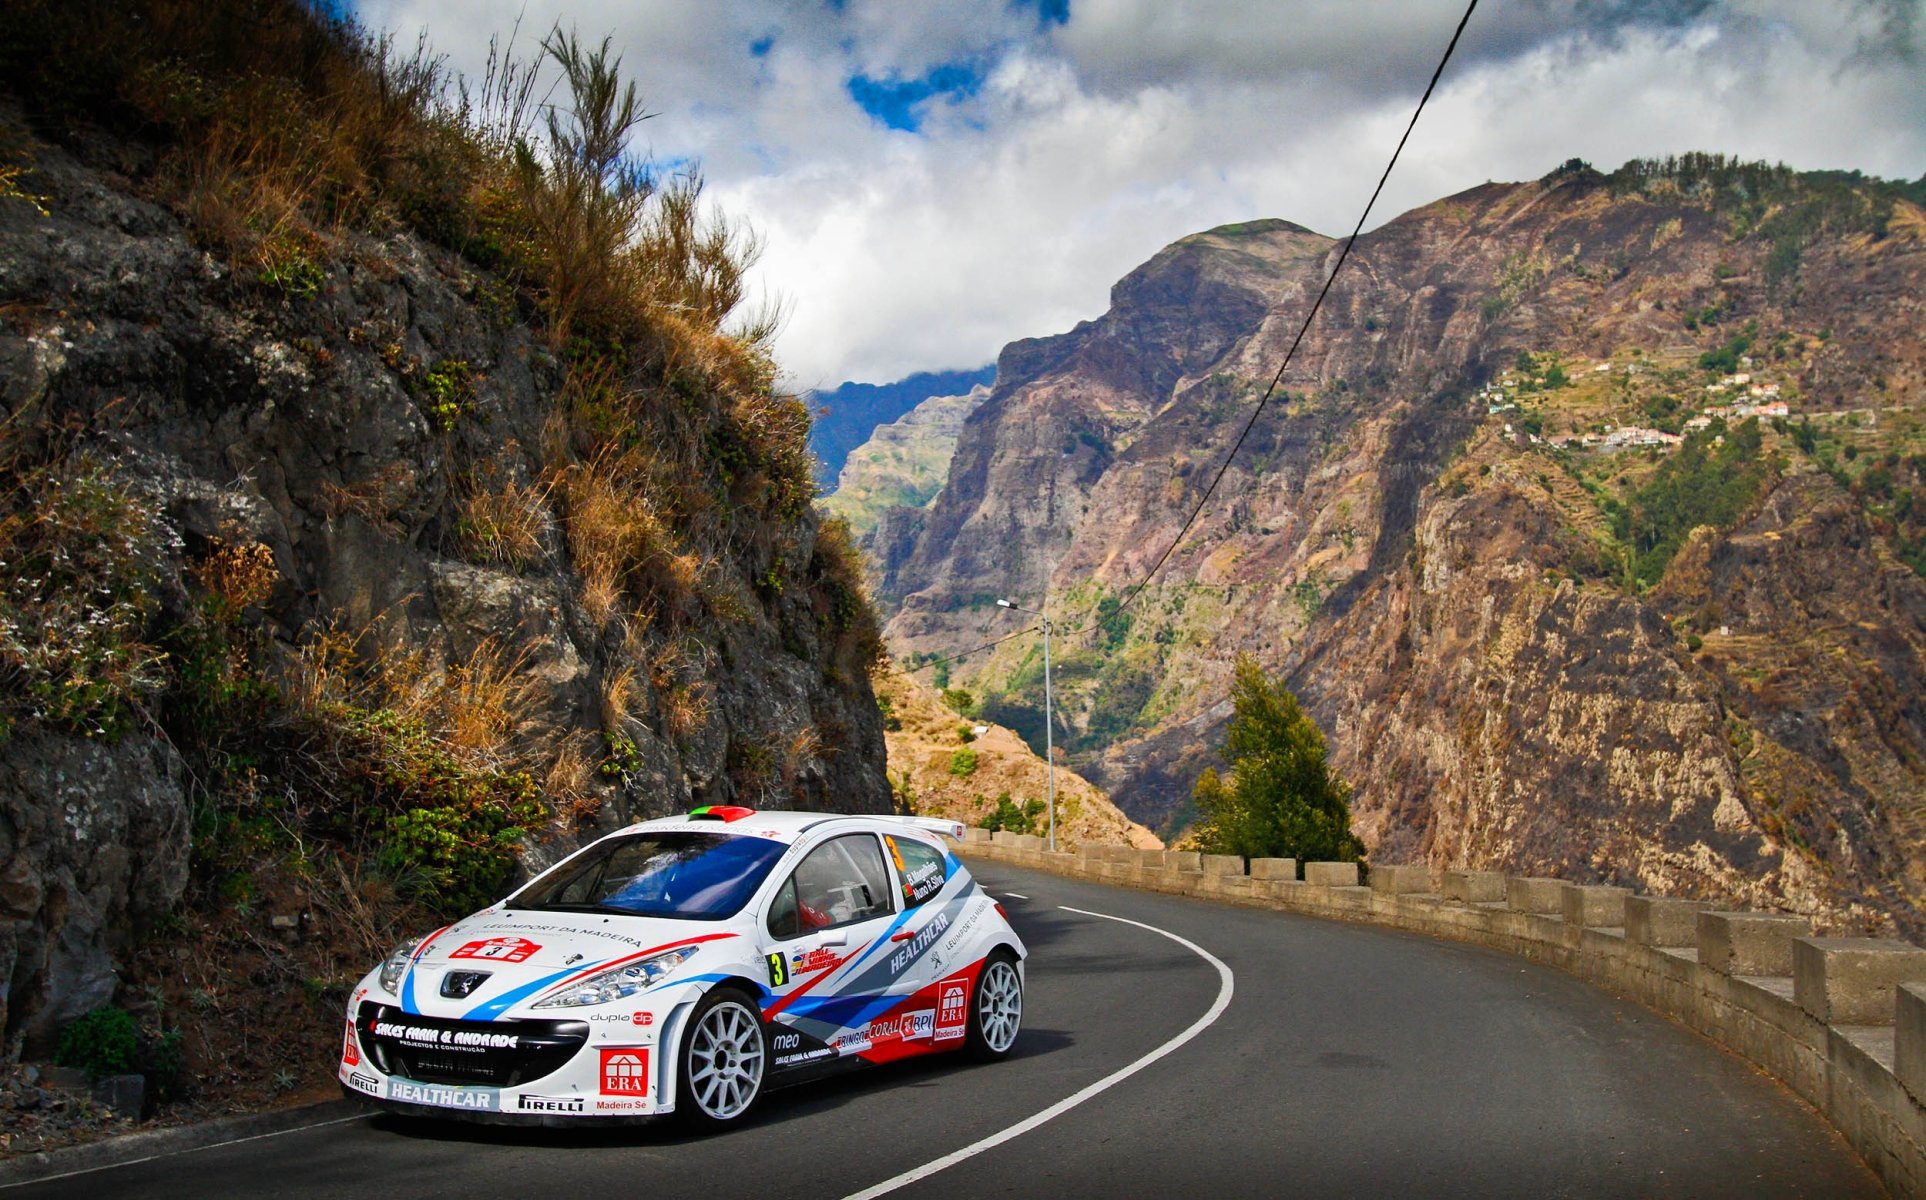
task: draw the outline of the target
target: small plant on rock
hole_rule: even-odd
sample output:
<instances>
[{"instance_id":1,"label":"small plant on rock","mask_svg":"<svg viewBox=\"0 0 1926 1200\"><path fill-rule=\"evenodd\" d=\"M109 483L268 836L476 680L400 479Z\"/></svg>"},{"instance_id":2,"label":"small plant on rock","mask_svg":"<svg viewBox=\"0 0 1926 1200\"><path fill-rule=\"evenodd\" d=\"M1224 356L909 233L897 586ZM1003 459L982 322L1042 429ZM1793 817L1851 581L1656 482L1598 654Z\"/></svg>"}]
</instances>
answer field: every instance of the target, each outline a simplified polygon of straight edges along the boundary
<instances>
[{"instance_id":1,"label":"small plant on rock","mask_svg":"<svg viewBox=\"0 0 1926 1200\"><path fill-rule=\"evenodd\" d=\"M58 1065L86 1070L93 1079L125 1073L134 1067L139 1051L139 1032L133 1017L123 1009L105 1007L94 1010L68 1024L61 1032L54 1059Z\"/></svg>"}]
</instances>

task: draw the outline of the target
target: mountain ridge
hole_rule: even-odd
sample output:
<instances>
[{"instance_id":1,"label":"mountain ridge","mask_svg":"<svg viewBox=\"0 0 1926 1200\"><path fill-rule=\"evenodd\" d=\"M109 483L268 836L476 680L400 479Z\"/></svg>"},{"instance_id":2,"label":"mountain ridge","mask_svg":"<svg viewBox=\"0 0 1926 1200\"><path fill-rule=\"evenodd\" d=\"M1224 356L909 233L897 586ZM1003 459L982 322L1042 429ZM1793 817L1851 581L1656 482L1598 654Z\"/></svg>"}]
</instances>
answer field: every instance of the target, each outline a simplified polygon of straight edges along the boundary
<instances>
[{"instance_id":1,"label":"mountain ridge","mask_svg":"<svg viewBox=\"0 0 1926 1200\"><path fill-rule=\"evenodd\" d=\"M1006 348L992 397L963 429L947 483L928 511L883 517L870 570L893 650L907 661L949 655L1021 628L984 598L1048 599L1060 623L1058 744L1132 816L1168 830L1227 715L1215 697L1237 651L1251 652L1303 693L1359 790L1358 825L1372 849L1448 865L1563 871L1811 912L1856 927L1894 921L1915 930L1926 876L1902 804L1926 762L1918 681L1926 647L1908 619L1921 579L1881 568L1916 545L1921 391L1922 220L1912 186L1697 155L1600 172L1573 162L1534 182L1483 185L1404 213L1360 238L1272 405L1167 570L1120 616L1117 602L1168 546L1289 344L1339 245L1283 223L1253 239L1206 232L1175 242L1118 283L1110 312L1067 333ZM1722 566L1689 583L1694 554L1725 564L1742 544L1805 546L1783 570L1875 572L1892 598L1865 610L1807 589L1749 614L1769 633L1723 634ZM1428 638L1421 623L1445 612L1504 642L1537 647L1512 665L1518 680L1592 721L1529 753L1535 734L1515 702L1502 720L1441 681L1469 676L1473 642ZM1041 742L1039 647L1025 637L950 667L995 717ZM1806 510L1844 506L1830 527L1873 558L1852 561L1793 538ZM1496 502L1481 540L1454 536L1449 516L1514 478L1534 500ZM1883 655L1802 634L1825 606L1873 630ZM1891 693L1884 736L1837 712L1838 689ZM1739 414L1749 396L1741 359L1792 406L1790 418ZM1735 503L1702 534L1665 524L1723 488ZM1760 647L1795 644L1830 682L1811 690ZM1430 756L1388 752L1375 729L1393 718ZM1716 447L1759 421L1752 461L1727 463ZM1633 696L1591 691L1578 667L1589 657ZM1578 621L1570 643L1531 634L1539 621ZM1690 697L1672 730L1653 696ZM1700 409L1724 406L1715 430L1685 427ZM1894 407L1874 430L1847 410ZM1408 707L1413 688L1440 710L1436 720ZM1800 740L1786 711L1827 736ZM1485 474L1461 473L1475 449Z\"/></svg>"}]
</instances>

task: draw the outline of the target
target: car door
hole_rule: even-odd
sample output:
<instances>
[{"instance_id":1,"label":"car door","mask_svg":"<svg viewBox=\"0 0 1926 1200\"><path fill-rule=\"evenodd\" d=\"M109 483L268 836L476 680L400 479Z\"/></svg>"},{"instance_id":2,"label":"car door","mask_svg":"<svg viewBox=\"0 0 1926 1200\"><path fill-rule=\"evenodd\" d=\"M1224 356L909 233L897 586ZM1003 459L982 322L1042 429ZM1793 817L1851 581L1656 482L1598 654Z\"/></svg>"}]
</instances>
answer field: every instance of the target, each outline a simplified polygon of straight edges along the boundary
<instances>
[{"instance_id":1,"label":"car door","mask_svg":"<svg viewBox=\"0 0 1926 1200\"><path fill-rule=\"evenodd\" d=\"M888 965L894 978L891 990L911 997L901 1023L911 1032L900 1052L912 1053L953 1048L965 1034L966 1000L974 979L970 952L977 940L971 935L989 901L965 880L952 885L949 857L939 848L913 835L885 834L883 840L906 917L893 932Z\"/></svg>"},{"instance_id":2,"label":"car door","mask_svg":"<svg viewBox=\"0 0 1926 1200\"><path fill-rule=\"evenodd\" d=\"M862 832L835 836L812 849L778 887L768 907L764 925L764 959L772 1000L764 1012L771 1025L772 1065L781 1071L868 1050L871 1018L886 1004L887 976L874 971L897 916L894 885L884 861L882 844L876 833Z\"/></svg>"}]
</instances>

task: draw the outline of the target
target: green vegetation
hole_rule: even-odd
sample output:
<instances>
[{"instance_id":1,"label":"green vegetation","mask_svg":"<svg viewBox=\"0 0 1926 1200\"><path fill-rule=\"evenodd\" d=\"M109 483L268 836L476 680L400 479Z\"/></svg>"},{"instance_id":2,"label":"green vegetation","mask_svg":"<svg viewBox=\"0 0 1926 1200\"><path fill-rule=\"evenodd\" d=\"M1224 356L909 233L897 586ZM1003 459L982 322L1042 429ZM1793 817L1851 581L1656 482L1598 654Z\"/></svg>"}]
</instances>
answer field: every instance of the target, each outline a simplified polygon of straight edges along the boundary
<instances>
[{"instance_id":1,"label":"green vegetation","mask_svg":"<svg viewBox=\"0 0 1926 1200\"><path fill-rule=\"evenodd\" d=\"M1234 715L1228 727L1223 753L1233 769L1228 784L1211 768L1198 779L1192 798L1201 819L1195 830L1197 845L1207 852L1259 857L1295 857L1303 861L1354 861L1362 857L1362 844L1350 833L1349 785L1334 775L1327 766L1325 737L1287 689L1267 679L1255 659L1242 655L1236 665L1232 693Z\"/></svg>"},{"instance_id":2,"label":"green vegetation","mask_svg":"<svg viewBox=\"0 0 1926 1200\"><path fill-rule=\"evenodd\" d=\"M978 767L979 759L978 753L973 747L965 746L953 752L949 765L949 773L956 778L967 778L974 774Z\"/></svg>"},{"instance_id":3,"label":"green vegetation","mask_svg":"<svg viewBox=\"0 0 1926 1200\"><path fill-rule=\"evenodd\" d=\"M965 689L944 687L940 693L942 703L957 714L965 716L974 716L977 711L977 701L973 694Z\"/></svg>"},{"instance_id":4,"label":"green vegetation","mask_svg":"<svg viewBox=\"0 0 1926 1200\"><path fill-rule=\"evenodd\" d=\"M1019 803L1006 791L996 797L994 809L979 823L979 827L993 832L1000 831L1021 834L1038 832L1043 826L1040 820L1046 814L1047 804L1041 799L1032 799Z\"/></svg>"},{"instance_id":5,"label":"green vegetation","mask_svg":"<svg viewBox=\"0 0 1926 1200\"><path fill-rule=\"evenodd\" d=\"M47 444L0 433L0 599L0 719L0 743L16 723L27 719L88 737L116 737L130 728L167 685L166 655L149 636L168 547L158 502L125 480L111 464L86 454L70 457Z\"/></svg>"},{"instance_id":6,"label":"green vegetation","mask_svg":"<svg viewBox=\"0 0 1926 1200\"><path fill-rule=\"evenodd\" d=\"M1747 323L1744 329L1716 350L1702 353L1697 362L1702 369L1723 374L1735 372L1739 369L1741 357L1749 353L1757 333L1757 322L1753 321Z\"/></svg>"},{"instance_id":7,"label":"green vegetation","mask_svg":"<svg viewBox=\"0 0 1926 1200\"><path fill-rule=\"evenodd\" d=\"M1724 528L1733 524L1760 495L1766 483L1778 473L1780 463L1763 453L1759 421L1750 419L1731 429L1721 422L1688 435L1674 456L1664 461L1647 484L1632 494L1629 504L1605 502L1617 538L1630 549L1630 579L1639 587L1655 585L1691 530L1702 525Z\"/></svg>"},{"instance_id":8,"label":"green vegetation","mask_svg":"<svg viewBox=\"0 0 1926 1200\"><path fill-rule=\"evenodd\" d=\"M1632 160L1606 178L1614 194L1673 195L1704 205L1724 220L1732 238L1760 237L1770 244L1763 273L1768 286L1781 286L1796 276L1804 250L1822 233L1835 235L1866 234L1877 240L1885 238L1896 199L1926 202L1926 179L1913 183L1898 183L1845 171L1797 172L1781 163L1749 162L1719 154L1693 153L1662 159Z\"/></svg>"},{"instance_id":9,"label":"green vegetation","mask_svg":"<svg viewBox=\"0 0 1926 1200\"><path fill-rule=\"evenodd\" d=\"M95 1079L128 1072L134 1069L139 1051L140 1037L138 1027L132 1015L121 1008L106 1007L96 1009L72 1021L61 1031L55 1054L56 1065L85 1070Z\"/></svg>"}]
</instances>

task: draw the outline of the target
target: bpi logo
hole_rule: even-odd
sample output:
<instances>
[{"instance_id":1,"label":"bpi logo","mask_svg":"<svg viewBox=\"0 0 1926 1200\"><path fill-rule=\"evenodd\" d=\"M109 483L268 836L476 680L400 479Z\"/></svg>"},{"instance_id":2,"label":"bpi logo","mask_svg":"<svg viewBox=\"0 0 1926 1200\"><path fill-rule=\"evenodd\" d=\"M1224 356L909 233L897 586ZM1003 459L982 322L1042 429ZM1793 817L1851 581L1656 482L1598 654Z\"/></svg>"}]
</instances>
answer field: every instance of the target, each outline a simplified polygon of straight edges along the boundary
<instances>
[{"instance_id":1,"label":"bpi logo","mask_svg":"<svg viewBox=\"0 0 1926 1200\"><path fill-rule=\"evenodd\" d=\"M938 986L939 1005L935 1023L933 1041L951 1040L965 1036L967 1030L969 981L965 975L943 980Z\"/></svg>"},{"instance_id":2,"label":"bpi logo","mask_svg":"<svg viewBox=\"0 0 1926 1200\"><path fill-rule=\"evenodd\" d=\"M647 1096L649 1091L648 1048L605 1048L600 1051L601 1073L601 1090L603 1094Z\"/></svg>"},{"instance_id":3,"label":"bpi logo","mask_svg":"<svg viewBox=\"0 0 1926 1200\"><path fill-rule=\"evenodd\" d=\"M520 963L533 955L541 949L540 945L518 937L510 936L466 943L450 954L451 959L478 959L501 962Z\"/></svg>"}]
</instances>

